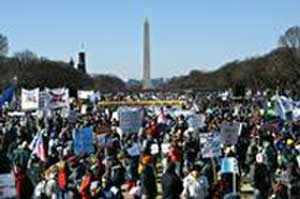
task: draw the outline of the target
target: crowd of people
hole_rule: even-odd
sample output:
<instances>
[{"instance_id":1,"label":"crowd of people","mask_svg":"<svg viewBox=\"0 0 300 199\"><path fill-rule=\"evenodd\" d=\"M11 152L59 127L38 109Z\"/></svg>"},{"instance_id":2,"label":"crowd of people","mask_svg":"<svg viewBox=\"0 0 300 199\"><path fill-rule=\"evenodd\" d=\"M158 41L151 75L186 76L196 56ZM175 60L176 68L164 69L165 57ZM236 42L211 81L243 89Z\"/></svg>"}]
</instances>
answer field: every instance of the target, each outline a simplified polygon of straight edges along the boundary
<instances>
[{"instance_id":1,"label":"crowd of people","mask_svg":"<svg viewBox=\"0 0 300 199\"><path fill-rule=\"evenodd\" d=\"M118 113L119 106L99 106L86 100L73 100L70 106L70 115L66 118L60 110L52 110L51 116L28 113L21 116L12 116L8 114L12 110L7 106L2 107L0 113L0 170L7 172L12 172L15 180L16 194L16 199L113 199L132 198L153 199L160 196L164 199L229 199L242 198L241 191L245 183L253 188L253 199L300 199L300 143L298 142L300 134L300 121L293 119L282 119L276 112L276 101L271 91L253 93L241 98L235 98L230 95L220 95L220 93L174 94L131 94L105 95L101 96L101 101L115 101L119 100L134 101L153 99L173 99L185 101L177 108L165 105L139 107L142 111L142 122L138 132L125 132L121 129ZM213 136L220 134L223 122L242 124L236 144L220 144L221 154L207 158L203 153L203 148L206 143L201 141L201 135L208 133ZM93 129L94 146L95 150L91 153L75 154L74 149L74 131L87 127ZM233 173L222 172L222 161L224 157L234 157L238 164L238 171ZM191 128L186 111L203 116L203 125L198 128ZM100 135L104 136L104 143L99 144L96 138ZM41 143L34 143L36 136L41 135ZM86 110L82 114L81 107L85 104Z\"/></svg>"}]
</instances>

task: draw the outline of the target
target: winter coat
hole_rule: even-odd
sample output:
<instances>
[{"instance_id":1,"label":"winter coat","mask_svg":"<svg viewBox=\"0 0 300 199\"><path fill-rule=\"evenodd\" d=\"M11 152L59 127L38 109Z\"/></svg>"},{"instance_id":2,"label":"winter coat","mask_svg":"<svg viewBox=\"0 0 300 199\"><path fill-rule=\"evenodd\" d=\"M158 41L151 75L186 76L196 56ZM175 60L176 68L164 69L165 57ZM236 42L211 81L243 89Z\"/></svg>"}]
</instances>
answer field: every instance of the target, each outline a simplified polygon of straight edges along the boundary
<instances>
[{"instance_id":1,"label":"winter coat","mask_svg":"<svg viewBox=\"0 0 300 199\"><path fill-rule=\"evenodd\" d=\"M208 197L208 192L209 186L207 178L205 176L201 176L196 179L190 174L184 179L183 184L184 189L182 194L183 198L188 199L204 199Z\"/></svg>"},{"instance_id":2,"label":"winter coat","mask_svg":"<svg viewBox=\"0 0 300 199\"><path fill-rule=\"evenodd\" d=\"M254 187L260 191L264 191L262 192L268 191L271 187L271 177L266 165L264 164L260 164L256 163L255 166L254 174L253 179Z\"/></svg>"},{"instance_id":3,"label":"winter coat","mask_svg":"<svg viewBox=\"0 0 300 199\"><path fill-rule=\"evenodd\" d=\"M143 194L147 196L148 199L152 199L156 198L157 192L156 180L153 168L151 166L147 165L143 168L141 175L141 189Z\"/></svg>"},{"instance_id":4,"label":"winter coat","mask_svg":"<svg viewBox=\"0 0 300 199\"><path fill-rule=\"evenodd\" d=\"M79 189L79 192L82 197L82 199L90 199L92 198L90 192L90 186L92 182L92 176L85 176L82 181Z\"/></svg>"},{"instance_id":5,"label":"winter coat","mask_svg":"<svg viewBox=\"0 0 300 199\"><path fill-rule=\"evenodd\" d=\"M15 174L15 178L16 192L16 198L19 199L29 199L33 195L34 189L33 185L31 181L27 175L23 172L19 172Z\"/></svg>"},{"instance_id":6,"label":"winter coat","mask_svg":"<svg viewBox=\"0 0 300 199\"><path fill-rule=\"evenodd\" d=\"M180 197L180 195L183 189L182 181L181 180L177 175L175 171L176 166L173 164L169 166L165 173L162 177L162 181L163 199L179 199Z\"/></svg>"}]
</instances>

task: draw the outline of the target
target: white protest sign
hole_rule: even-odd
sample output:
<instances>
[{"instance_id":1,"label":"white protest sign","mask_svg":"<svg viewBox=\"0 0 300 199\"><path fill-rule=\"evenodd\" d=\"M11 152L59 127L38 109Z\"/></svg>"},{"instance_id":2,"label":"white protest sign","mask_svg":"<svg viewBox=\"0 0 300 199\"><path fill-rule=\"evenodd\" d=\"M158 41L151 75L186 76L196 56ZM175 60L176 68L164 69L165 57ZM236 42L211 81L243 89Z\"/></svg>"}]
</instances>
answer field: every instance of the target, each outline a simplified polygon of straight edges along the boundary
<instances>
[{"instance_id":1,"label":"white protest sign","mask_svg":"<svg viewBox=\"0 0 300 199\"><path fill-rule=\"evenodd\" d=\"M94 96L95 92L92 90L79 90L77 93L77 95L79 99L83 99L85 100L90 99Z\"/></svg>"},{"instance_id":2,"label":"white protest sign","mask_svg":"<svg viewBox=\"0 0 300 199\"><path fill-rule=\"evenodd\" d=\"M65 88L59 88L57 89L50 89L52 90L47 89L48 94L49 98L48 107L51 109L61 108L68 107L69 105L69 90Z\"/></svg>"},{"instance_id":3,"label":"white protest sign","mask_svg":"<svg viewBox=\"0 0 300 199\"><path fill-rule=\"evenodd\" d=\"M152 144L151 147L151 154L153 155L157 155L159 152L159 148L158 144Z\"/></svg>"},{"instance_id":4,"label":"white protest sign","mask_svg":"<svg viewBox=\"0 0 300 199\"><path fill-rule=\"evenodd\" d=\"M15 180L14 179L13 174L9 173L7 174L1 174L0 177L0 198L2 199L6 199L15 198L16 196Z\"/></svg>"},{"instance_id":5,"label":"white protest sign","mask_svg":"<svg viewBox=\"0 0 300 199\"><path fill-rule=\"evenodd\" d=\"M240 135L242 128L242 124L237 122L232 123L224 122L221 126L221 140L223 144L230 145L235 145L237 143L239 135Z\"/></svg>"},{"instance_id":6,"label":"white protest sign","mask_svg":"<svg viewBox=\"0 0 300 199\"><path fill-rule=\"evenodd\" d=\"M8 112L8 116L13 117L24 117L25 115L25 113L23 112L13 111L15 112Z\"/></svg>"},{"instance_id":7,"label":"white protest sign","mask_svg":"<svg viewBox=\"0 0 300 199\"><path fill-rule=\"evenodd\" d=\"M122 131L123 132L127 134L136 133L138 133L140 128L142 124L142 113L141 109L137 108L121 108L119 111L120 127Z\"/></svg>"},{"instance_id":8,"label":"white protest sign","mask_svg":"<svg viewBox=\"0 0 300 199\"><path fill-rule=\"evenodd\" d=\"M85 104L84 103L81 107L81 114L83 115L87 114L87 112L88 106Z\"/></svg>"},{"instance_id":9,"label":"white protest sign","mask_svg":"<svg viewBox=\"0 0 300 199\"><path fill-rule=\"evenodd\" d=\"M21 106L22 110L26 110L24 111L31 110L35 110L39 108L39 88L32 90L21 89Z\"/></svg>"},{"instance_id":10,"label":"white protest sign","mask_svg":"<svg viewBox=\"0 0 300 199\"><path fill-rule=\"evenodd\" d=\"M201 114L193 114L188 117L188 121L187 121L189 125L190 128L197 129L202 128L206 126L205 122L206 118L205 115Z\"/></svg>"},{"instance_id":11,"label":"white protest sign","mask_svg":"<svg viewBox=\"0 0 300 199\"><path fill-rule=\"evenodd\" d=\"M216 136L214 137L209 137L203 147L201 151L203 159L204 158L210 158L223 156L222 155L221 143L220 136Z\"/></svg>"},{"instance_id":12,"label":"white protest sign","mask_svg":"<svg viewBox=\"0 0 300 199\"><path fill-rule=\"evenodd\" d=\"M212 138L212 134L210 133L200 133L199 136L199 140L201 145L204 145L211 136Z\"/></svg>"}]
</instances>

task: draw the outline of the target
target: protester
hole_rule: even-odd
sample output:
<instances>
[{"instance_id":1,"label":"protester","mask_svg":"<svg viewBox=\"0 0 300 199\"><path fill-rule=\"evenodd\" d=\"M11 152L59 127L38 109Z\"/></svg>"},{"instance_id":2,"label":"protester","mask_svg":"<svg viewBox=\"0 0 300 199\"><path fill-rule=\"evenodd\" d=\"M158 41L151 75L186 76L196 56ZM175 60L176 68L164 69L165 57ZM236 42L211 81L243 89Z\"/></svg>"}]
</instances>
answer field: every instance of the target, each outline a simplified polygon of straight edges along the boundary
<instances>
[{"instance_id":1,"label":"protester","mask_svg":"<svg viewBox=\"0 0 300 199\"><path fill-rule=\"evenodd\" d=\"M179 199L182 192L183 191L182 182L180 178L176 173L176 166L174 163L170 163L165 173L163 174L162 179L162 183L163 199Z\"/></svg>"},{"instance_id":2,"label":"protester","mask_svg":"<svg viewBox=\"0 0 300 199\"><path fill-rule=\"evenodd\" d=\"M155 199L157 195L156 179L152 163L152 157L148 155L144 156L142 162L143 168L141 174L141 184L142 198L149 199Z\"/></svg>"},{"instance_id":3,"label":"protester","mask_svg":"<svg viewBox=\"0 0 300 199\"><path fill-rule=\"evenodd\" d=\"M209 195L209 186L207 178L203 175L201 173L201 168L197 165L196 164L188 176L184 178L183 183L183 188L182 197L185 199L207 199Z\"/></svg>"},{"instance_id":4,"label":"protester","mask_svg":"<svg viewBox=\"0 0 300 199\"><path fill-rule=\"evenodd\" d=\"M268 197L293 199L300 198L300 170L299 166L300 158L300 128L299 103L283 96L272 96L272 91L251 94L248 98L236 99L228 92L227 96L217 92L196 92L192 94L161 93L111 94L103 94L101 102L110 102L129 98L132 103L155 98L161 100L170 99L174 100L183 99L185 102L176 106L159 104L133 107L115 106L98 106L87 99L69 99L53 101L55 108L46 107L11 116L11 111L19 111L21 107L10 110L6 107L0 108L0 144L1 160L6 160L0 166L7 173L9 167L14 175L15 190L17 199L50 199L121 199L130 195L135 198L155 198L161 194L162 198L209 199L238 198L242 196L243 183L252 188L255 198L268 198ZM221 165L224 158L235 158L236 164ZM222 173L225 167L227 174ZM162 193L158 192L161 185Z\"/></svg>"}]
</instances>

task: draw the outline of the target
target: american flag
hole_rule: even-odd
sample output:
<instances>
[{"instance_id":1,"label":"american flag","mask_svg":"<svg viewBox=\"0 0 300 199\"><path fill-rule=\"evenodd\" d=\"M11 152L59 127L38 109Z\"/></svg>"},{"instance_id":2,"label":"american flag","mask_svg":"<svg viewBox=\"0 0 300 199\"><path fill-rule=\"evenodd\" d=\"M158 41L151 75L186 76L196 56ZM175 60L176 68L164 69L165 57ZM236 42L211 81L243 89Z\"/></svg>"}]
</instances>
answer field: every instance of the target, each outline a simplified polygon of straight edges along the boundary
<instances>
[{"instance_id":1,"label":"american flag","mask_svg":"<svg viewBox=\"0 0 300 199\"><path fill-rule=\"evenodd\" d=\"M32 151L32 154L36 154L36 155L41 161L46 162L46 155L45 148L43 140L42 132L40 132L36 134L29 147Z\"/></svg>"}]
</instances>

